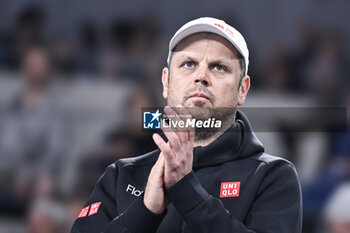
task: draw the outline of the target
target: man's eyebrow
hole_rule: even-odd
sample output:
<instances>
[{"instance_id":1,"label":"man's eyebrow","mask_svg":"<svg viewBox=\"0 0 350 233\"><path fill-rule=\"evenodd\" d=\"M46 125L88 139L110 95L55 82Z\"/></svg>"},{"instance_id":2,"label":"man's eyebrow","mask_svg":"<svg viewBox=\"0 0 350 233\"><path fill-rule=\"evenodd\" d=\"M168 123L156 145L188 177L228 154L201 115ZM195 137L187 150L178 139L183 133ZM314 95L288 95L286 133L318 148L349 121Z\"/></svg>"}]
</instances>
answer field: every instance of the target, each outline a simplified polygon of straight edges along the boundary
<instances>
[{"instance_id":1,"label":"man's eyebrow","mask_svg":"<svg viewBox=\"0 0 350 233\"><path fill-rule=\"evenodd\" d=\"M210 65L211 64L219 64L228 66L232 66L234 60L238 59L239 58L234 58L218 57L219 58L215 58L211 60L209 60ZM187 60L196 61L197 59L193 56L189 54L180 54L182 55L178 55L178 59L181 60ZM179 51L176 51L172 53L176 53Z\"/></svg>"},{"instance_id":2,"label":"man's eyebrow","mask_svg":"<svg viewBox=\"0 0 350 233\"><path fill-rule=\"evenodd\" d=\"M214 59L209 61L210 64L219 64L229 66L233 65L233 61L232 59L222 58L217 58L219 59Z\"/></svg>"},{"instance_id":3,"label":"man's eyebrow","mask_svg":"<svg viewBox=\"0 0 350 233\"><path fill-rule=\"evenodd\" d=\"M192 60L196 60L193 56L182 54L184 55L179 55L179 59L185 59Z\"/></svg>"}]
</instances>

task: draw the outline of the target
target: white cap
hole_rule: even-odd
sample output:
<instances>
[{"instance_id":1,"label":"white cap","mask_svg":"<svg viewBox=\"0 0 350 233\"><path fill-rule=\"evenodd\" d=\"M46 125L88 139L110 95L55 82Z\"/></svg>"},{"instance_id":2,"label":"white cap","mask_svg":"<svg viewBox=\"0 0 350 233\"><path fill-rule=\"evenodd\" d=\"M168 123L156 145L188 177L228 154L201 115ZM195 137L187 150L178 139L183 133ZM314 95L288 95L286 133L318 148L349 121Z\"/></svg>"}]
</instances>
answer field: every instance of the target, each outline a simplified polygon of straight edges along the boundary
<instances>
[{"instance_id":1,"label":"white cap","mask_svg":"<svg viewBox=\"0 0 350 233\"><path fill-rule=\"evenodd\" d=\"M178 43L188 36L196 33L203 32L208 32L216 34L228 40L238 51L241 54L245 61L246 70L245 74L246 76L248 71L249 57L249 52L244 38L241 33L231 26L227 24L222 20L210 17L203 17L191 21L182 26L174 35L170 41L169 46L169 51L167 61L169 66L171 52Z\"/></svg>"}]
</instances>

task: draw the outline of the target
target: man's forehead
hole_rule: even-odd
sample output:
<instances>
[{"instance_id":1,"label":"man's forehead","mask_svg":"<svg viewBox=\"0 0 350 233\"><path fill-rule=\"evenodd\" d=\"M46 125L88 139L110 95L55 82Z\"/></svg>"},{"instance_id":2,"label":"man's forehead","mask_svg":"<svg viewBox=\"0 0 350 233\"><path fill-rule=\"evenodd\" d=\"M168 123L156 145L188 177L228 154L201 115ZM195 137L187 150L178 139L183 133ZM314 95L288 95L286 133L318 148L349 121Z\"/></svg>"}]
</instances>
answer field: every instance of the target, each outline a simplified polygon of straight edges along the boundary
<instances>
[{"instance_id":1,"label":"man's forehead","mask_svg":"<svg viewBox=\"0 0 350 233\"><path fill-rule=\"evenodd\" d=\"M201 33L196 33L189 36L184 39L177 44L173 50L173 52L177 52L181 51L185 49L192 44L197 41L204 40L212 40L218 42L222 44L226 47L231 50L234 56L237 57L239 56L239 52L237 50L229 41L222 37L216 34L208 32L199 32Z\"/></svg>"}]
</instances>

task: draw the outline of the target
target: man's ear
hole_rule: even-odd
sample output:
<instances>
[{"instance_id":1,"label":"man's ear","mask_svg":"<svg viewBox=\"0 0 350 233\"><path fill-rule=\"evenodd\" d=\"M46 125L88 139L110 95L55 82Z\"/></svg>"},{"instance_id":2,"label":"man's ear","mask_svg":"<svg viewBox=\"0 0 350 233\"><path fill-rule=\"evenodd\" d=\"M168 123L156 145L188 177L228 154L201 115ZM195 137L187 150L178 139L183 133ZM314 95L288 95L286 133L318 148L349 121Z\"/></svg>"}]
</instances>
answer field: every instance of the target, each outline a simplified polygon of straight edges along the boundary
<instances>
[{"instance_id":1,"label":"man's ear","mask_svg":"<svg viewBox=\"0 0 350 233\"><path fill-rule=\"evenodd\" d=\"M250 77L248 76L246 76L242 79L238 94L238 98L237 105L240 106L244 104L246 96L249 90L250 86Z\"/></svg>"},{"instance_id":2,"label":"man's ear","mask_svg":"<svg viewBox=\"0 0 350 233\"><path fill-rule=\"evenodd\" d=\"M166 100L168 97L168 88L169 76L168 78L169 74L169 69L166 67L164 67L162 71L162 78L163 92L163 96Z\"/></svg>"}]
</instances>

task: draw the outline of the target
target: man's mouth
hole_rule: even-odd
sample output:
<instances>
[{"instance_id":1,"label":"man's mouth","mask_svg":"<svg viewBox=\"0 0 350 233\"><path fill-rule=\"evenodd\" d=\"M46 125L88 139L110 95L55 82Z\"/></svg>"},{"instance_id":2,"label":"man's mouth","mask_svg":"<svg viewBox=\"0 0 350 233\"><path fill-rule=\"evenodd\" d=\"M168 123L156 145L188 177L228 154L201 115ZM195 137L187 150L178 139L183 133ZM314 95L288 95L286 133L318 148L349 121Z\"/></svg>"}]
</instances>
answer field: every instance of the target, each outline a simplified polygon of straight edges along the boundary
<instances>
[{"instance_id":1,"label":"man's mouth","mask_svg":"<svg viewBox=\"0 0 350 233\"><path fill-rule=\"evenodd\" d=\"M197 92L189 96L189 98L197 98L209 100L209 97L203 93L199 92Z\"/></svg>"}]
</instances>

